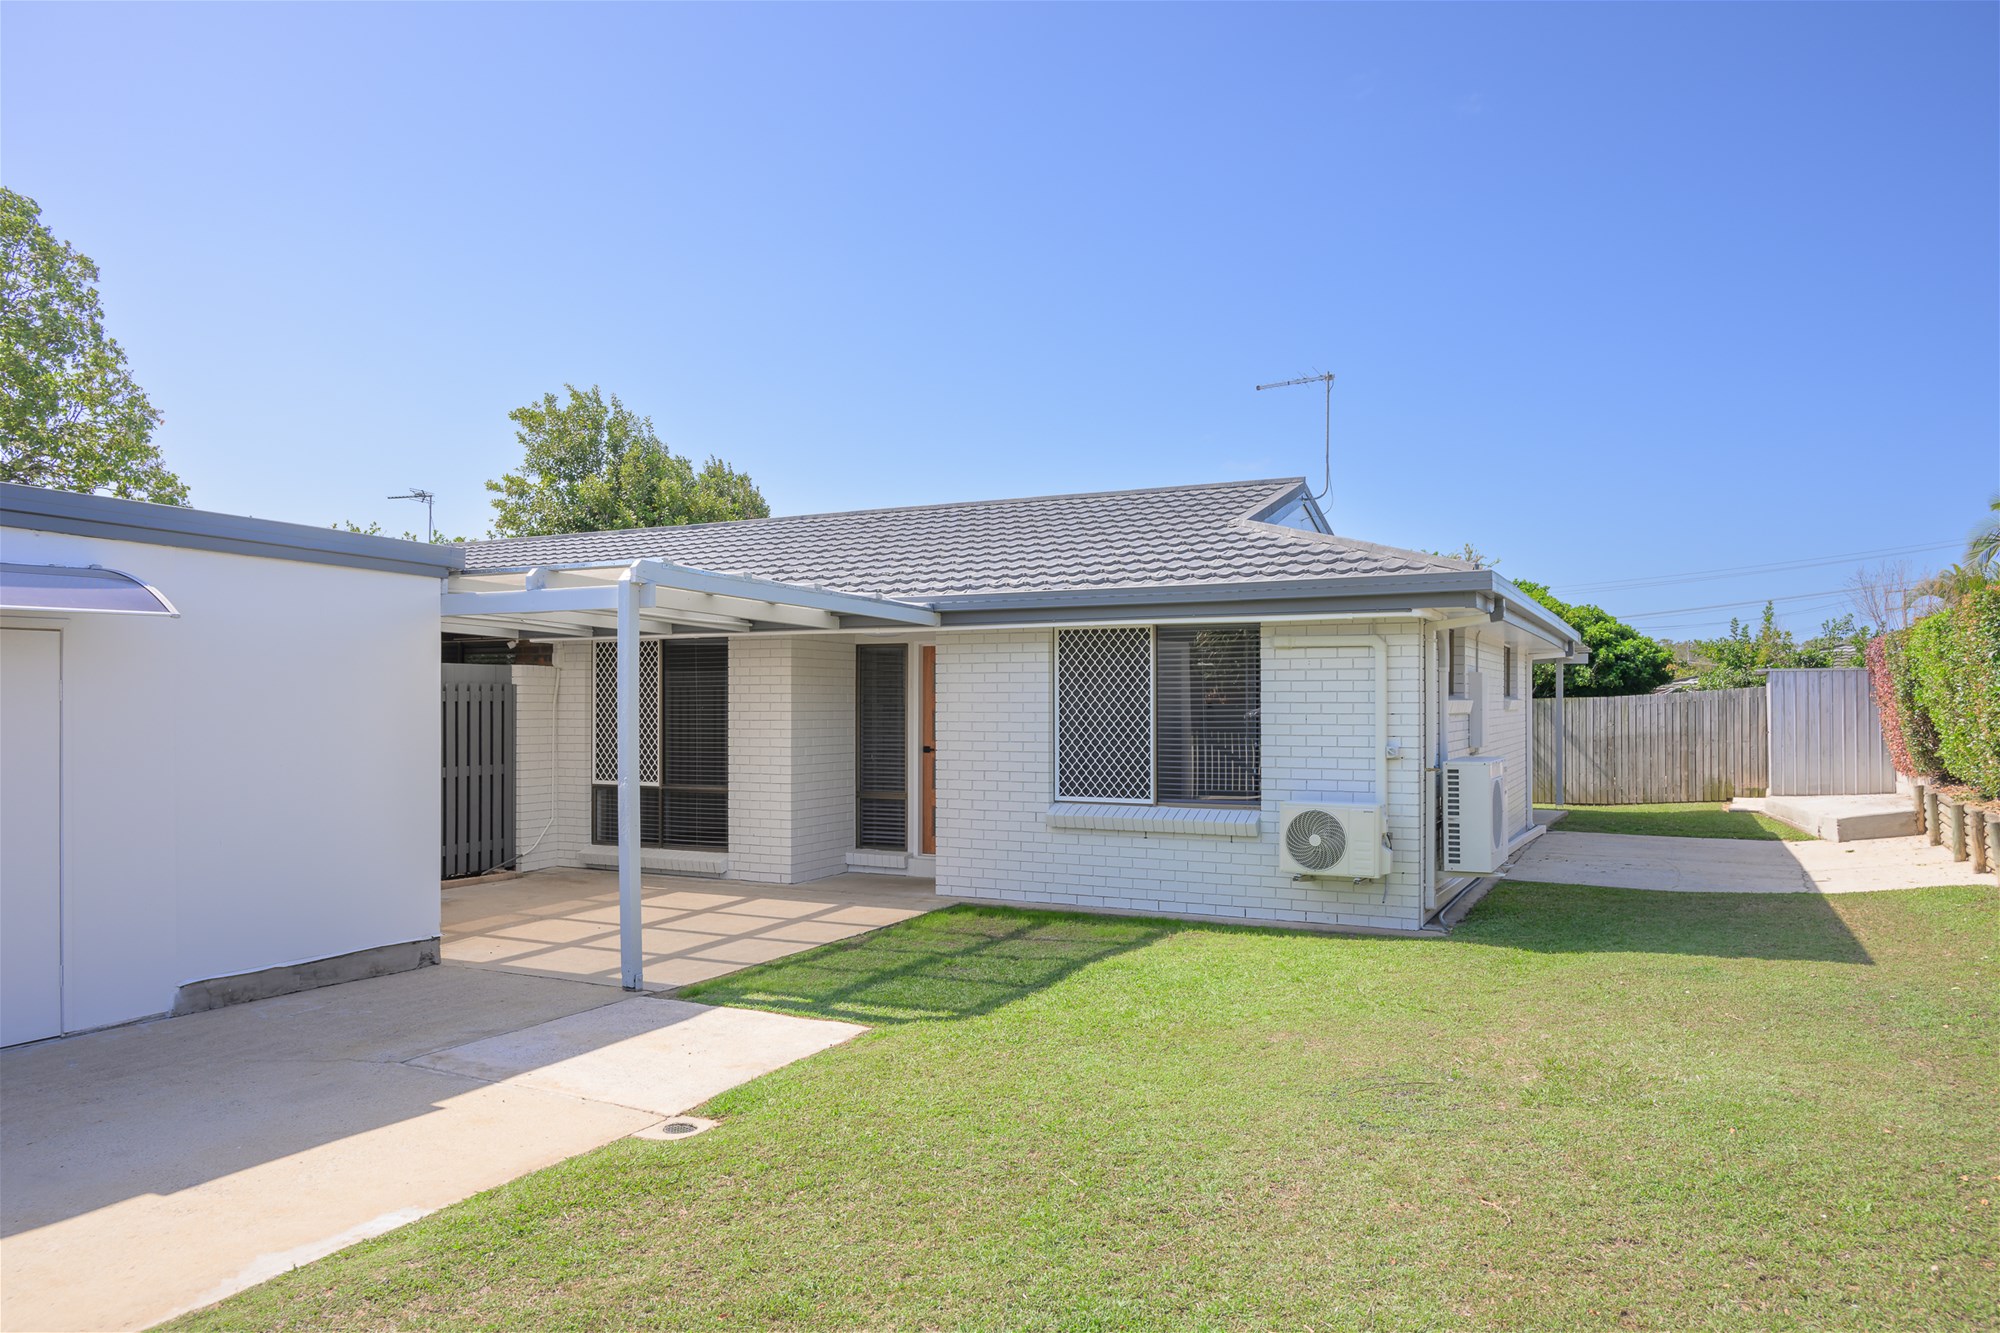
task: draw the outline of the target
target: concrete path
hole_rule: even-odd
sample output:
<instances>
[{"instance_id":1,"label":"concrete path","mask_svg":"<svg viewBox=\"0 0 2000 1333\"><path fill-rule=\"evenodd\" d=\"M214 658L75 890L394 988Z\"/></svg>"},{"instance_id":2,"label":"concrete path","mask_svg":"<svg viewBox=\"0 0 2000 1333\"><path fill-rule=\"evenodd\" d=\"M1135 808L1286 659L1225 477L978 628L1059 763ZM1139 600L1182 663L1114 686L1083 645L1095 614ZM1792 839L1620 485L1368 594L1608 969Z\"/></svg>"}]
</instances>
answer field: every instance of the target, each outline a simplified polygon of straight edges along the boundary
<instances>
[{"instance_id":1,"label":"concrete path","mask_svg":"<svg viewBox=\"0 0 2000 1333\"><path fill-rule=\"evenodd\" d=\"M727 1088L855 1035L857 1026L631 996L605 986L446 965L0 1052L0 1328L12 1330L140 1329L559 1160L649 1128Z\"/></svg>"},{"instance_id":2,"label":"concrete path","mask_svg":"<svg viewBox=\"0 0 2000 1333\"><path fill-rule=\"evenodd\" d=\"M1948 852L1914 837L1878 839L1855 843L1765 841L1565 832L1557 825L1523 850L1504 872L1505 878L1527 881L1688 892L1767 893L1811 892L1829 894L1986 882L1992 877L1974 875L1968 863L1953 863Z\"/></svg>"},{"instance_id":3,"label":"concrete path","mask_svg":"<svg viewBox=\"0 0 2000 1333\"><path fill-rule=\"evenodd\" d=\"M654 990L683 986L915 917L959 901L935 894L934 881L891 875L845 874L803 885L782 886L648 874L642 880L642 936L646 982ZM598 870L538 870L497 882L453 881L443 892L443 957L450 961L617 986L620 974L616 873Z\"/></svg>"}]
</instances>

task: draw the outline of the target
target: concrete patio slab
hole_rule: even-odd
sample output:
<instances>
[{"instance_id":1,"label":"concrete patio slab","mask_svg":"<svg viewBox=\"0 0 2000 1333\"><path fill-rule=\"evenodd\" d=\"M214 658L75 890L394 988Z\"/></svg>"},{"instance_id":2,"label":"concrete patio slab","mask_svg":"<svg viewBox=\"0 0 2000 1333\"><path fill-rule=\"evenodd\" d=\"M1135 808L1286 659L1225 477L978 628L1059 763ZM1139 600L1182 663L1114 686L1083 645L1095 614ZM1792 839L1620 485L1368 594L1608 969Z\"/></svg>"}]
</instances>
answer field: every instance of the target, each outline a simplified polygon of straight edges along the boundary
<instances>
[{"instance_id":1,"label":"concrete patio slab","mask_svg":"<svg viewBox=\"0 0 2000 1333\"><path fill-rule=\"evenodd\" d=\"M809 884L785 886L648 874L642 880L642 937L647 987L667 990L866 932L948 906L957 899L936 895L932 881L891 875L845 874ZM620 979L616 874L601 870L554 869L510 877L500 882L456 881L442 891L443 955L446 961L616 986Z\"/></svg>"},{"instance_id":2,"label":"concrete patio slab","mask_svg":"<svg viewBox=\"0 0 2000 1333\"><path fill-rule=\"evenodd\" d=\"M1917 815L1910 797L1893 794L1869 795L1740 797L1730 802L1730 809L1757 811L1833 843L1915 836L1920 832Z\"/></svg>"},{"instance_id":3,"label":"concrete patio slab","mask_svg":"<svg viewBox=\"0 0 2000 1333\"><path fill-rule=\"evenodd\" d=\"M659 1123L662 1116L853 1034L853 1025L787 1020L810 1028L775 1030L763 1013L717 1019L703 1006L634 998L602 985L447 965L5 1050L0 1061L0 1330L140 1329L527 1173Z\"/></svg>"},{"instance_id":4,"label":"concrete patio slab","mask_svg":"<svg viewBox=\"0 0 2000 1333\"><path fill-rule=\"evenodd\" d=\"M1842 844L1564 832L1558 824L1518 855L1503 873L1514 880L1684 892L1832 894L1979 882L1967 863L1953 863L1948 852L1911 837Z\"/></svg>"},{"instance_id":5,"label":"concrete patio slab","mask_svg":"<svg viewBox=\"0 0 2000 1333\"><path fill-rule=\"evenodd\" d=\"M538 1089L646 1111L662 1117L676 1115L750 1079L852 1038L867 1029L855 1024L709 1006L641 996L418 1058L415 1065L504 1085Z\"/></svg>"}]
</instances>

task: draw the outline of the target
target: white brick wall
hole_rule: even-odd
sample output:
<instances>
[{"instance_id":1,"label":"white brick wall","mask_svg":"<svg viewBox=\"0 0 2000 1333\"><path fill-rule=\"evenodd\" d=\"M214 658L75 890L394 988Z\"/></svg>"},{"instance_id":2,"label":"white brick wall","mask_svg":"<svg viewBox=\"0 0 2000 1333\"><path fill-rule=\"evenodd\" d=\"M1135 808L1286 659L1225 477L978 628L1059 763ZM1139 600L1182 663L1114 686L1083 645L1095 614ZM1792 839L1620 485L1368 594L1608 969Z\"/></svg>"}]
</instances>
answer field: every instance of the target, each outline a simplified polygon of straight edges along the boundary
<instances>
[{"instance_id":1,"label":"white brick wall","mask_svg":"<svg viewBox=\"0 0 2000 1333\"><path fill-rule=\"evenodd\" d=\"M1516 682L1519 697L1510 701L1504 697L1505 643L1498 629L1466 629L1465 644L1471 668L1481 673L1484 692L1484 744L1479 754L1504 758L1506 765L1507 832L1511 839L1529 828L1531 812L1528 787L1529 693L1533 684L1525 660L1517 649ZM1448 758L1469 755L1469 715L1456 712L1450 716L1446 734L1449 741Z\"/></svg>"},{"instance_id":2,"label":"white brick wall","mask_svg":"<svg viewBox=\"0 0 2000 1333\"><path fill-rule=\"evenodd\" d=\"M557 834L549 822L557 797L554 751L558 729L553 704L557 672L554 667L516 666L510 671L516 697L515 802L516 821L516 850L523 863L517 868L536 868L564 863L550 857L549 849ZM547 826L548 834L532 852L528 850Z\"/></svg>"},{"instance_id":3,"label":"white brick wall","mask_svg":"<svg viewBox=\"0 0 2000 1333\"><path fill-rule=\"evenodd\" d=\"M520 870L581 866L581 850L587 843L591 745L591 691L590 644L579 641L562 641L554 645L554 667L514 667L518 712L517 822ZM549 825L548 800L555 800L555 821ZM527 850L540 834L541 840L531 853Z\"/></svg>"},{"instance_id":4,"label":"white brick wall","mask_svg":"<svg viewBox=\"0 0 2000 1333\"><path fill-rule=\"evenodd\" d=\"M1202 914L1258 920L1401 928L1421 925L1419 864L1422 731L1421 638L1413 621L1266 626L1263 638L1263 828L1257 839L1048 827L1047 811L1052 799L1052 634L1047 631L1000 631L941 635L938 652L938 891L1001 901ZM1276 868L1277 804L1301 795L1368 791L1375 781L1372 655L1367 648L1325 645L1277 650L1273 637L1302 638L1377 632L1389 641L1390 737L1401 741L1405 758L1391 763L1388 821L1395 847L1392 873L1383 881L1294 880Z\"/></svg>"},{"instance_id":5,"label":"white brick wall","mask_svg":"<svg viewBox=\"0 0 2000 1333\"><path fill-rule=\"evenodd\" d=\"M730 875L762 882L795 883L842 873L854 838L854 643L845 637L734 638L730 653Z\"/></svg>"},{"instance_id":6,"label":"white brick wall","mask_svg":"<svg viewBox=\"0 0 2000 1333\"><path fill-rule=\"evenodd\" d=\"M802 637L792 640L791 687L791 821L790 882L803 882L846 872L846 854L855 844L855 646L852 640L832 637Z\"/></svg>"},{"instance_id":7,"label":"white brick wall","mask_svg":"<svg viewBox=\"0 0 2000 1333\"><path fill-rule=\"evenodd\" d=\"M1210 914L1244 919L1408 928L1420 924L1420 807L1425 731L1420 665L1424 637L1413 621L1266 625L1262 642L1264 781L1262 828L1258 838L1049 828L1046 813L1052 799L1052 633L1011 630L938 636L939 891L996 900ZM843 872L854 833L853 641L844 636L745 637L730 641L730 847L726 860L708 858L703 868L758 882L794 883ZM1325 645L1277 650L1273 640L1378 632L1389 641L1391 727L1405 757L1390 764L1389 824L1396 852L1387 882L1294 881L1276 869L1276 806L1299 795L1366 791L1374 783L1372 655L1364 648ZM588 825L592 689L588 643L558 643L555 668L518 668L521 738L518 807L524 849L545 822L550 791L559 793L556 823L522 868L581 865L604 854L590 848ZM1507 758L1509 831L1527 827L1527 674L1520 665L1522 697L1511 711L1501 696L1502 643L1498 632L1468 632L1467 645L1489 688L1484 752ZM1446 727L1452 755L1466 754L1464 714L1452 714ZM647 864L667 868L679 853L647 851Z\"/></svg>"}]
</instances>

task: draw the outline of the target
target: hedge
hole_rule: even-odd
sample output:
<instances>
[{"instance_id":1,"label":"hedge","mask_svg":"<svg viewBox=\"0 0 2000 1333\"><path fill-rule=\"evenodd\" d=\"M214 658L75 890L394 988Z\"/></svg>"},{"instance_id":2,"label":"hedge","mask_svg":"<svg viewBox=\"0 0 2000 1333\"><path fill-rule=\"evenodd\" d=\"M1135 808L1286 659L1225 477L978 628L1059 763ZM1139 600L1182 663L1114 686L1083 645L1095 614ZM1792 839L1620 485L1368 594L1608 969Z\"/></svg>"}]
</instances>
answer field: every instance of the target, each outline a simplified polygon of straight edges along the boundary
<instances>
[{"instance_id":1,"label":"hedge","mask_svg":"<svg viewBox=\"0 0 2000 1333\"><path fill-rule=\"evenodd\" d=\"M1953 607L1924 618L1905 631L1888 636L1886 659L1893 682L1893 701L1911 763L1916 772L1972 786L1984 797L2000 797L2000 590L1988 589L1967 595Z\"/></svg>"},{"instance_id":2,"label":"hedge","mask_svg":"<svg viewBox=\"0 0 2000 1333\"><path fill-rule=\"evenodd\" d=\"M1887 660L1888 635L1877 635L1868 642L1864 655L1874 697L1881 719L1883 734L1895 772L1914 778L1918 772L1912 763L1903 732L1895 682Z\"/></svg>"}]
</instances>

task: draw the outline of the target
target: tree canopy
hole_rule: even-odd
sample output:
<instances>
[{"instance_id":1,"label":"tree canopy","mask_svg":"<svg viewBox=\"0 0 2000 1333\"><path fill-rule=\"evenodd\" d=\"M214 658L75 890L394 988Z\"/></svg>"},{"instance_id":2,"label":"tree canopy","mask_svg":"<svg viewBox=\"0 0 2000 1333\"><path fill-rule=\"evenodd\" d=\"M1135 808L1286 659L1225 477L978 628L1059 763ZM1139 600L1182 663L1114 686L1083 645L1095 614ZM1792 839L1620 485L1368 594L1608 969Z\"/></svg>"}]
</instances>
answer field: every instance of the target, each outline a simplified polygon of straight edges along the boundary
<instances>
[{"instance_id":1,"label":"tree canopy","mask_svg":"<svg viewBox=\"0 0 2000 1333\"><path fill-rule=\"evenodd\" d=\"M105 333L96 265L40 223L40 206L32 199L0 186L0 479L48 488L186 505L188 487L166 467L150 437L163 418L130 375L124 350Z\"/></svg>"},{"instance_id":2,"label":"tree canopy","mask_svg":"<svg viewBox=\"0 0 2000 1333\"><path fill-rule=\"evenodd\" d=\"M1702 662L1696 678L1698 689L1756 688L1766 683L1762 672L1770 669L1823 668L1835 665L1844 647L1853 648L1852 662L1860 666L1872 629L1857 624L1853 614L1823 621L1818 634L1802 642L1775 624L1774 603L1767 602L1755 633L1747 623L1732 618L1729 633L1721 638L1697 641L1694 646Z\"/></svg>"},{"instance_id":3,"label":"tree canopy","mask_svg":"<svg viewBox=\"0 0 2000 1333\"><path fill-rule=\"evenodd\" d=\"M1672 651L1664 644L1646 636L1594 605L1570 605L1553 596L1543 584L1518 580L1515 585L1580 632L1592 658L1588 664L1565 666L1564 691L1571 696L1647 694L1674 679ZM1556 664L1543 662L1534 666L1534 696L1547 698L1554 694Z\"/></svg>"},{"instance_id":4,"label":"tree canopy","mask_svg":"<svg viewBox=\"0 0 2000 1333\"><path fill-rule=\"evenodd\" d=\"M749 476L711 456L699 470L659 440L650 418L629 411L615 394L606 397L596 385L584 392L569 384L565 403L553 393L509 413L525 455L520 469L486 485L496 493L494 535L507 537L673 525L766 516L770 508Z\"/></svg>"}]
</instances>

